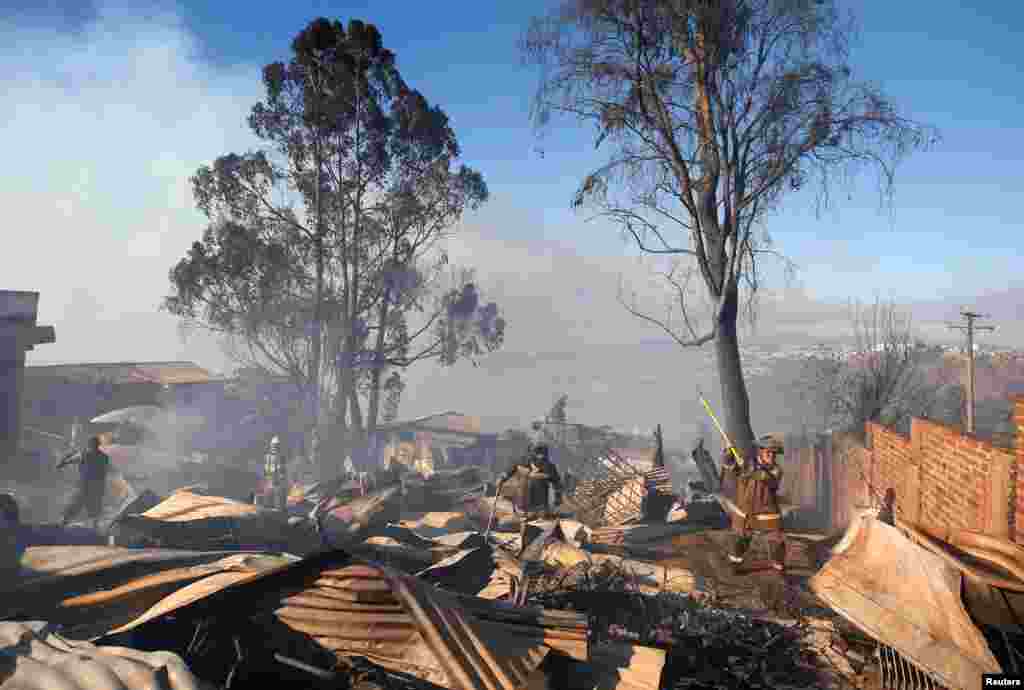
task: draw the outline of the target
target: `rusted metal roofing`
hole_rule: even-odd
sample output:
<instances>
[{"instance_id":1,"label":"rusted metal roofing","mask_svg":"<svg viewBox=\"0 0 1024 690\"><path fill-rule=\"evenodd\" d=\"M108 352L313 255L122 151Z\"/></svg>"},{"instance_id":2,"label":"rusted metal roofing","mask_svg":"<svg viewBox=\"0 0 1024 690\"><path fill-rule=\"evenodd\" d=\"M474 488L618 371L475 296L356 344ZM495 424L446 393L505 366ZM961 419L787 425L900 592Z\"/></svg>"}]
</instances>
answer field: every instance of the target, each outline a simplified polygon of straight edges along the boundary
<instances>
[{"instance_id":1,"label":"rusted metal roofing","mask_svg":"<svg viewBox=\"0 0 1024 690\"><path fill-rule=\"evenodd\" d=\"M569 498L569 502L576 510L578 518L584 523L594 527L606 525L620 525L631 519L639 516L646 489L645 476L637 466L614 449L607 448L602 454L584 465L576 489Z\"/></svg>"},{"instance_id":2,"label":"rusted metal roofing","mask_svg":"<svg viewBox=\"0 0 1024 690\"><path fill-rule=\"evenodd\" d=\"M192 362L149 362L135 363L124 362L120 363L84 363L26 366L26 375L31 378L38 377L51 377L71 381L85 383L107 382L114 384L137 383L168 384L187 384L212 382L214 378L210 372Z\"/></svg>"},{"instance_id":3,"label":"rusted metal roofing","mask_svg":"<svg viewBox=\"0 0 1024 690\"><path fill-rule=\"evenodd\" d=\"M482 620L467 612L455 597L408 576L381 566L352 563L344 552L327 552L296 563L256 573L225 573L176 591L137 619L113 632L125 632L172 611L177 619L256 615L269 611L290 629L306 634L339 657L362 656L387 669L409 674L452 690L520 690L548 652L542 628L520 631L513 626Z\"/></svg>"},{"instance_id":4,"label":"rusted metal roofing","mask_svg":"<svg viewBox=\"0 0 1024 690\"><path fill-rule=\"evenodd\" d=\"M320 525L324 535L331 544L340 544L364 538L369 530L376 526L382 527L388 523L397 521L401 516L402 495L401 488L397 486L390 486L349 501L330 499L325 502L320 512Z\"/></svg>"},{"instance_id":5,"label":"rusted metal roofing","mask_svg":"<svg viewBox=\"0 0 1024 690\"><path fill-rule=\"evenodd\" d=\"M217 548L227 543L253 550L285 550L302 555L319 548L319 539L314 532L311 524L290 525L287 513L268 509L218 496L209 496L187 490L179 490L139 516L125 515L117 521L122 537L131 542L156 543L166 547L192 549Z\"/></svg>"},{"instance_id":6,"label":"rusted metal roofing","mask_svg":"<svg viewBox=\"0 0 1024 690\"><path fill-rule=\"evenodd\" d=\"M153 383L166 385L210 383L214 378L208 370L190 363L176 363L171 365L139 365L128 372L128 382Z\"/></svg>"},{"instance_id":7,"label":"rusted metal roofing","mask_svg":"<svg viewBox=\"0 0 1024 690\"><path fill-rule=\"evenodd\" d=\"M220 572L240 569L249 571L288 562L284 556L220 551L201 552L160 549L133 549L103 546L52 546L26 548L21 556L18 576L6 576L0 583L0 620L45 620L63 626L62 634L77 639L93 639L139 616L166 596L185 585Z\"/></svg>"},{"instance_id":8,"label":"rusted metal roofing","mask_svg":"<svg viewBox=\"0 0 1024 690\"><path fill-rule=\"evenodd\" d=\"M910 540L897 528L865 515L854 522L843 540L833 551L834 555L810 582L811 589L835 611L881 643L890 647L923 672L947 687L980 690L982 673L1001 673L1001 668L981 632L972 621L961 600L962 574L946 560Z\"/></svg>"},{"instance_id":9,"label":"rusted metal roofing","mask_svg":"<svg viewBox=\"0 0 1024 690\"><path fill-rule=\"evenodd\" d=\"M219 517L238 517L271 512L252 504L236 501L219 496L207 496L187 490L180 490L173 493L160 503L142 514L144 517L166 521L186 521Z\"/></svg>"},{"instance_id":10,"label":"rusted metal roofing","mask_svg":"<svg viewBox=\"0 0 1024 690\"><path fill-rule=\"evenodd\" d=\"M447 434L470 437L496 436L492 434L482 434L481 429L481 422L479 416L466 415L453 411L449 411L411 420L399 421L378 425L377 429L382 432L408 430L432 431L441 434Z\"/></svg>"},{"instance_id":11,"label":"rusted metal roofing","mask_svg":"<svg viewBox=\"0 0 1024 690\"><path fill-rule=\"evenodd\" d=\"M614 448L610 450L621 459L642 470L647 470L653 467L655 457L657 452L656 448Z\"/></svg>"},{"instance_id":12,"label":"rusted metal roofing","mask_svg":"<svg viewBox=\"0 0 1024 690\"><path fill-rule=\"evenodd\" d=\"M69 640L51 631L48 623L40 621L0 623L0 664L9 671L0 676L0 690L97 690L101 688L119 687L125 690L203 690L211 686L194 676L180 656L167 652L146 652L120 647L98 647L88 642Z\"/></svg>"}]
</instances>

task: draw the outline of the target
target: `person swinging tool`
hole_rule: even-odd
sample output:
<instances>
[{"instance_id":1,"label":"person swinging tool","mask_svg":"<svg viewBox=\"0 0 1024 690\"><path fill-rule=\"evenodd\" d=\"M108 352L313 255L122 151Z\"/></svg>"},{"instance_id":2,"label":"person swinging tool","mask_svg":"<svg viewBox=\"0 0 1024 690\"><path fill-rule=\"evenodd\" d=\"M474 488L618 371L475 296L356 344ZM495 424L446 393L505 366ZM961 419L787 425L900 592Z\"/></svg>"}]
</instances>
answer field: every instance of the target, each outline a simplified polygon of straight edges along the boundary
<instances>
[{"instance_id":1,"label":"person swinging tool","mask_svg":"<svg viewBox=\"0 0 1024 690\"><path fill-rule=\"evenodd\" d=\"M737 569L743 563L746 552L752 540L752 533L767 533L773 569L785 571L785 542L778 496L782 473L776 458L784 454L784 445L776 435L764 435L756 445L756 458L753 463L747 462L730 439L715 416L711 407L698 387L698 398L725 443L721 470L718 478L720 485L727 474L736 478L736 503L732 512L733 543L729 559Z\"/></svg>"},{"instance_id":2,"label":"person swinging tool","mask_svg":"<svg viewBox=\"0 0 1024 690\"><path fill-rule=\"evenodd\" d=\"M79 464L80 472L80 482L76 494L66 510L61 524L66 527L84 508L97 529L102 509L106 486L106 480L110 465L110 457L100 450L100 438L96 435L89 440L88 449L66 456L58 466L58 470L70 464Z\"/></svg>"},{"instance_id":3,"label":"person swinging tool","mask_svg":"<svg viewBox=\"0 0 1024 690\"><path fill-rule=\"evenodd\" d=\"M534 444L526 457L514 463L499 479L496 493L496 497L501 495L504 484L514 476L520 482L520 490L512 502L517 512L522 512L522 523L520 533L522 550L526 547L525 540L528 524L542 518L550 512L549 493L552 487L555 491L555 504L561 503L563 490L561 478L555 465L550 461L548 445L542 443Z\"/></svg>"},{"instance_id":4,"label":"person swinging tool","mask_svg":"<svg viewBox=\"0 0 1024 690\"><path fill-rule=\"evenodd\" d=\"M735 566L741 565L755 533L765 535L770 547L771 567L783 573L785 569L785 540L782 528L782 517L778 499L778 492L783 472L776 459L784 452L783 443L771 435L760 438L757 447L757 457L754 463L746 463L740 456L730 453L723 460L723 470L732 474L736 479L736 504L738 511L732 515L733 547L728 557Z\"/></svg>"}]
</instances>

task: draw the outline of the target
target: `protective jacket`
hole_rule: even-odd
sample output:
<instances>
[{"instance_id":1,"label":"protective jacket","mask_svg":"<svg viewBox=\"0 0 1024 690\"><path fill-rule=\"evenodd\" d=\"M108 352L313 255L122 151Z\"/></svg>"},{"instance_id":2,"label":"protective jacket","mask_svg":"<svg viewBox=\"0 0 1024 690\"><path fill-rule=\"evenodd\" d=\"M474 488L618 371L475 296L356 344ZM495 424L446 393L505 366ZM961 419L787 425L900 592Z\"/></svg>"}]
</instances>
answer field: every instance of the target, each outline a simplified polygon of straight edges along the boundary
<instances>
[{"instance_id":1,"label":"protective jacket","mask_svg":"<svg viewBox=\"0 0 1024 690\"><path fill-rule=\"evenodd\" d=\"M562 492L562 485L561 478L555 465L550 460L524 459L513 464L500 479L503 484L512 480L519 486L509 498L515 504L516 508L524 512L539 512L549 509L549 487L553 487L556 492L556 500L560 500Z\"/></svg>"},{"instance_id":2,"label":"protective jacket","mask_svg":"<svg viewBox=\"0 0 1024 690\"><path fill-rule=\"evenodd\" d=\"M276 484L286 481L286 470L283 456L279 450L269 452L265 455L264 466L264 478L267 480Z\"/></svg>"},{"instance_id":3,"label":"protective jacket","mask_svg":"<svg viewBox=\"0 0 1024 690\"><path fill-rule=\"evenodd\" d=\"M781 528L782 517L778 499L778 492L782 476L782 470L775 461L769 464L744 463L741 467L738 463L732 462L725 467L736 478L736 505L741 514L733 516L734 527L742 529L761 530L775 530Z\"/></svg>"}]
</instances>

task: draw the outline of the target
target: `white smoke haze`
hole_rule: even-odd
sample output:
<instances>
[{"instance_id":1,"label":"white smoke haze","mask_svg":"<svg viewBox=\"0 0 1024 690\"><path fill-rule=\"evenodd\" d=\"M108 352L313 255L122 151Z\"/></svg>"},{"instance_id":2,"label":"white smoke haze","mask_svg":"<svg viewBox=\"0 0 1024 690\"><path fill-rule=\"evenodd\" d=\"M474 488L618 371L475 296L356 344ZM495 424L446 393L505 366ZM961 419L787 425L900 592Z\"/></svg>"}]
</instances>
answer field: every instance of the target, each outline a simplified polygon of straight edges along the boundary
<instances>
[{"instance_id":1,"label":"white smoke haze","mask_svg":"<svg viewBox=\"0 0 1024 690\"><path fill-rule=\"evenodd\" d=\"M198 167L229 151L243 152L257 145L244 122L251 106L261 98L260 64L216 68L198 58L202 49L172 13L140 17L138 12L100 8L97 20L75 36L9 24L0 25L0 83L7 104L0 112L0 146L7 164L0 169L0 201L7 214L7 250L0 255L3 288L40 291L40 323L55 325L58 342L35 349L29 362L54 362L191 360L219 372L232 368L214 338L199 332L183 343L176 319L156 309L169 289L168 270L202 234L205 218L194 208L188 179ZM476 267L485 299L498 301L509 324L505 347L474 366L466 361L446 370L426 364L409 371L400 416L411 417L449 410L479 415L486 431L523 425L548 409L559 393L568 393L574 421L648 431L661 422L667 441L691 444L703 417L694 393L699 385L717 406L717 381L709 349L682 351L657 329L630 316L617 301L620 279L656 315L665 290L650 278L650 267L626 255L594 256L575 244L520 240L522 227L544 215L513 189L492 189L493 201L467 219L447 246L453 264ZM759 325L748 342L808 342L830 338L850 327L844 305L820 303L812 292L773 279L762 298ZM779 404L777 384L753 379L750 384L756 429L771 430L787 422L789 411ZM589 233L614 233L614 229L595 223ZM267 59L286 58L287 43L281 42L281 53ZM564 236L584 236L573 226Z\"/></svg>"},{"instance_id":2,"label":"white smoke haze","mask_svg":"<svg viewBox=\"0 0 1024 690\"><path fill-rule=\"evenodd\" d=\"M112 361L198 359L219 366L220 354L212 339L199 339L185 346L178 339L175 320L155 310L168 289L167 271L201 233L203 217L193 208L188 177L202 164L224 151L248 148L254 143L244 127L245 108L257 98L260 86L258 65L216 72L196 59L197 45L173 15L141 17L101 10L99 19L76 36L7 25L0 32L0 62L6 66L0 78L8 107L1 114L0 141L11 163L0 172L0 202L12 213L7 225L18 230L17 250L3 253L4 288L41 291L40 322L57 326L58 342L35 353L37 359L49 361Z\"/></svg>"}]
</instances>

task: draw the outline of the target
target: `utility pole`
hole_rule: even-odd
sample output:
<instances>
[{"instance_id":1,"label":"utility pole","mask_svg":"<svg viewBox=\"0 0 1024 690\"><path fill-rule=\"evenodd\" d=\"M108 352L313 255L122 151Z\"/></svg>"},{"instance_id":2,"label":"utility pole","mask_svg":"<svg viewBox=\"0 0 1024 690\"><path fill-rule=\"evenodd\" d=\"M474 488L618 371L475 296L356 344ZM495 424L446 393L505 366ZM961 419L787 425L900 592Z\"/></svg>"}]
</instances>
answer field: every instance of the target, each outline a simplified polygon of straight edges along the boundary
<instances>
[{"instance_id":1,"label":"utility pole","mask_svg":"<svg viewBox=\"0 0 1024 690\"><path fill-rule=\"evenodd\" d=\"M976 313L964 308L961 312L961 316L966 320L966 324L947 324L950 329L966 331L968 366L968 386L966 405L966 412L967 420L966 431L973 434L975 430L975 366L974 337L975 331L994 331L996 327L975 325L975 320L989 318L988 315Z\"/></svg>"}]
</instances>

